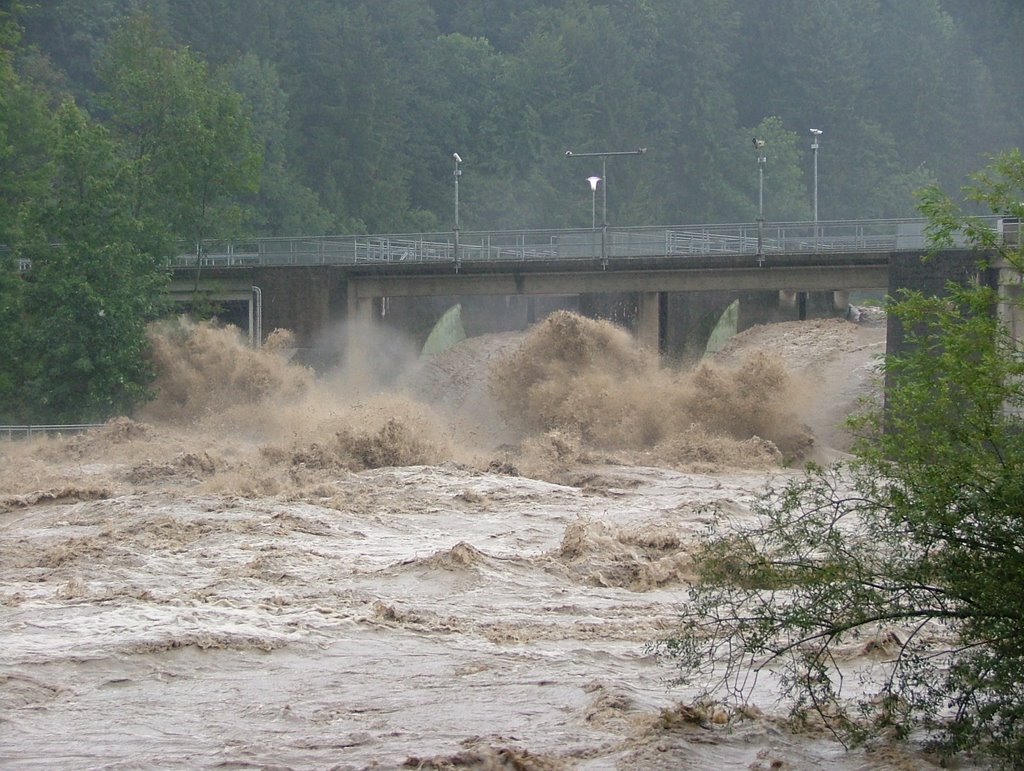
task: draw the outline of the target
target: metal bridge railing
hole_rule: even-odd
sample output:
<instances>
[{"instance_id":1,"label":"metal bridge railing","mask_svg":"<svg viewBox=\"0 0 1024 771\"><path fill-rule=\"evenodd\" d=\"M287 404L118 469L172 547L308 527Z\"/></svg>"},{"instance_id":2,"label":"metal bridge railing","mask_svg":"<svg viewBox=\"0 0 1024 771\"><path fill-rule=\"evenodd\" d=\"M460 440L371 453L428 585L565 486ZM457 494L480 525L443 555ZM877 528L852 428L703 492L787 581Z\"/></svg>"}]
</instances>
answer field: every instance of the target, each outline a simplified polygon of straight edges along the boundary
<instances>
[{"instance_id":1,"label":"metal bridge railing","mask_svg":"<svg viewBox=\"0 0 1024 771\"><path fill-rule=\"evenodd\" d=\"M585 260L615 258L648 258L710 255L797 254L926 250L925 219L870 220L757 224L753 223L547 230L491 231L461 231L457 246L452 232L308 237L274 237L237 240L207 240L181 250L167 261L172 268L338 265L445 262ZM1005 237L1002 218L986 217L981 219ZM31 270L31 259L19 258L18 270Z\"/></svg>"},{"instance_id":2,"label":"metal bridge railing","mask_svg":"<svg viewBox=\"0 0 1024 771\"><path fill-rule=\"evenodd\" d=\"M12 440L44 435L76 434L105 425L98 423L87 423L85 424L24 425L0 425L0 439Z\"/></svg>"},{"instance_id":3,"label":"metal bridge railing","mask_svg":"<svg viewBox=\"0 0 1024 771\"><path fill-rule=\"evenodd\" d=\"M204 241L191 251L171 259L173 267L213 266L226 267L381 263L564 260L608 258L673 257L690 255L807 254L837 252L880 252L926 249L925 219L898 219L820 222L770 223L760 226L754 223L691 225L626 228L460 232L458 247L450 232L287 238L259 238L235 242ZM991 217L991 227L998 228L998 218Z\"/></svg>"}]
</instances>

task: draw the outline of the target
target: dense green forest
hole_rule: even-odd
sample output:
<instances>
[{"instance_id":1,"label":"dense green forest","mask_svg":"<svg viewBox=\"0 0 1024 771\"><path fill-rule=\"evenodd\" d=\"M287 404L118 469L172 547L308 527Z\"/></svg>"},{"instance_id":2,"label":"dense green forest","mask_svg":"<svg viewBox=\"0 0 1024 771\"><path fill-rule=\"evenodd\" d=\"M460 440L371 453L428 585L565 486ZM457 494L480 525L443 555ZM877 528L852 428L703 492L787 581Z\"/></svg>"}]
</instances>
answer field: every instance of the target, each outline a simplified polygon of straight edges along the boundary
<instances>
[{"instance_id":1,"label":"dense green forest","mask_svg":"<svg viewBox=\"0 0 1024 771\"><path fill-rule=\"evenodd\" d=\"M997 153L1020 146L1024 127L1024 88L1020 88L1024 11L1016 0L604 0L45 0L0 0L0 261L0 422L74 421L111 416L146 397L146 324L162 315L167 255L207 238L451 230L454 224L454 153L460 155L460 224L463 230L589 227L594 203L586 178L601 171L600 159L565 155L648 149L645 154L609 157L603 191L610 225L752 222L758 213L760 163L751 138L765 140L764 215L768 221L809 220L816 178L822 220L914 215L914 190L933 182L953 191ZM811 155L811 128L823 131L818 153Z\"/></svg>"},{"instance_id":2,"label":"dense green forest","mask_svg":"<svg viewBox=\"0 0 1024 771\"><path fill-rule=\"evenodd\" d=\"M151 21L145 45L177 53L238 96L262 159L253 189L232 191L233 218L211 218L201 233L231 229L266 235L444 230L452 228L453 151L464 159L460 181L460 223L464 229L585 226L591 217L587 177L600 170L599 162L565 158L565 150L600 152L649 148L642 158L619 157L608 163L608 216L612 225L752 221L757 215L758 174L751 136L766 138L765 216L771 221L811 218L812 161L810 127L823 130L818 160L820 215L823 220L914 215L913 190L930 181L954 190L994 153L1020 145L1024 128L1024 9L1014 0L779 0L761 4L738 0L303 0L53 0L26 4L18 17L24 31L13 66L24 85L54 105L70 95L92 121L129 140L140 136L116 102L121 84L111 72L128 17L141 12ZM166 77L153 76L165 102L186 98ZM139 67L155 67L151 56L139 53ZM215 195L206 203L226 206L226 196Z\"/></svg>"}]
</instances>

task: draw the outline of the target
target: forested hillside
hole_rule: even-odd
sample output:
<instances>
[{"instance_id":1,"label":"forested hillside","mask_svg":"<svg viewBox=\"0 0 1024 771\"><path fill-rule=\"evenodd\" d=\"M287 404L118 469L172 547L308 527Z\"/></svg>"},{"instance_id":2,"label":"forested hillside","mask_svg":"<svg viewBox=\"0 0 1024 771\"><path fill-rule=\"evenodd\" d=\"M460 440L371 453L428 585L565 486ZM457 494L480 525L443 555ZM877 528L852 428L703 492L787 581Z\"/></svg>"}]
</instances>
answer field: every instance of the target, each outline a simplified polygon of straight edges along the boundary
<instances>
[{"instance_id":1,"label":"forested hillside","mask_svg":"<svg viewBox=\"0 0 1024 771\"><path fill-rule=\"evenodd\" d=\"M810 219L812 208L811 127L823 130L818 158L821 219L905 216L915 213L912 190L932 180L954 190L992 154L1019 145L1024 134L1024 9L1013 0L775 0L771 3L728 0L305 0L53 0L26 6L16 18L24 30L13 65L22 85L52 105L71 95L91 120L131 143L137 155L168 139L143 135L147 109L198 110L184 105L200 86L240 97L239 133L250 132L261 159L258 173L239 189L222 175L244 176L249 158L225 156L209 177L224 188L176 205L178 236L212 235L227 230L273 235L333 232L443 230L452 228L453 151L463 157L459 221L464 229L587 226L592 211L587 176L600 172L600 161L566 158L565 151L617 151L647 147L646 155L609 160L607 192L610 224L656 224L752 220L757 216L758 172L751 136L766 138L765 215L768 220ZM192 72L191 86L154 70L155 49ZM201 229L182 227L182 205L219 211ZM120 98L147 67L153 80L138 91L131 109ZM182 158L170 152L161 166L168 184Z\"/></svg>"}]
</instances>

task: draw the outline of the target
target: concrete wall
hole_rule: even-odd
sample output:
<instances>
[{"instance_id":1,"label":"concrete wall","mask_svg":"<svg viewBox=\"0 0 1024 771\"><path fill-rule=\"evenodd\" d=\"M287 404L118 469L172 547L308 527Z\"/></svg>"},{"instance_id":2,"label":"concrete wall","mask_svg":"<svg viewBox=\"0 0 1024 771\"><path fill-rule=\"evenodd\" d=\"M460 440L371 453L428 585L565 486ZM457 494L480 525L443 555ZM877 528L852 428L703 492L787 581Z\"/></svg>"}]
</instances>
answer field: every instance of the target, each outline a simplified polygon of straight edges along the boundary
<instances>
[{"instance_id":1,"label":"concrete wall","mask_svg":"<svg viewBox=\"0 0 1024 771\"><path fill-rule=\"evenodd\" d=\"M890 265L889 296L896 297L901 289L911 289L929 296L945 296L947 283L951 281L962 284L976 279L995 289L998 279L997 273L989 268L982 272L978 267L979 255L971 251L945 251L927 259L915 253L900 253L893 256ZM887 352L895 354L906 350L905 333L900 322L890 318L887 329Z\"/></svg>"}]
</instances>

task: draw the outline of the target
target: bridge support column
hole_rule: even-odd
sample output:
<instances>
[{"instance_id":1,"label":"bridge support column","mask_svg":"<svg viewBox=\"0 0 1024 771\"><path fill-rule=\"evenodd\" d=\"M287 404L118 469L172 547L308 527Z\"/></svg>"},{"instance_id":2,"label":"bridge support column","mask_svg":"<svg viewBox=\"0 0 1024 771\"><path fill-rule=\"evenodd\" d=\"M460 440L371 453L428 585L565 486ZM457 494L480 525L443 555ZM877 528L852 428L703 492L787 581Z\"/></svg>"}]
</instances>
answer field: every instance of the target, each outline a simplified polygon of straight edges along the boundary
<instances>
[{"instance_id":1,"label":"bridge support column","mask_svg":"<svg viewBox=\"0 0 1024 771\"><path fill-rule=\"evenodd\" d=\"M638 315L636 326L636 337L639 345L656 353L660 352L661 302L661 292L640 292Z\"/></svg>"},{"instance_id":2,"label":"bridge support column","mask_svg":"<svg viewBox=\"0 0 1024 771\"><path fill-rule=\"evenodd\" d=\"M374 297L359 297L357 289L356 282L352 280L348 281L347 298L347 321L351 323L354 322L361 322L367 324L372 323L374 312Z\"/></svg>"},{"instance_id":3,"label":"bridge support column","mask_svg":"<svg viewBox=\"0 0 1024 771\"><path fill-rule=\"evenodd\" d=\"M833 310L845 314L849 311L850 305L850 290L837 290L833 292Z\"/></svg>"},{"instance_id":4,"label":"bridge support column","mask_svg":"<svg viewBox=\"0 0 1024 771\"><path fill-rule=\"evenodd\" d=\"M999 300L997 311L999 317L1004 327L1014 341L1020 341L1024 336L1024 307L1020 304L1024 298L1024 289L1021 274L1014 268L1004 263L998 265L998 288Z\"/></svg>"},{"instance_id":5,"label":"bridge support column","mask_svg":"<svg viewBox=\"0 0 1024 771\"><path fill-rule=\"evenodd\" d=\"M355 317L357 321L369 324L373 321L375 313L375 305L374 298L358 298L355 304Z\"/></svg>"},{"instance_id":6,"label":"bridge support column","mask_svg":"<svg viewBox=\"0 0 1024 771\"><path fill-rule=\"evenodd\" d=\"M366 374L372 371L372 364L375 352L371 342L371 331L375 322L376 301L374 297L359 297L357 282L349 279L347 290L347 305L343 367L348 374L351 386L357 388L367 387L370 381L364 379Z\"/></svg>"}]
</instances>

